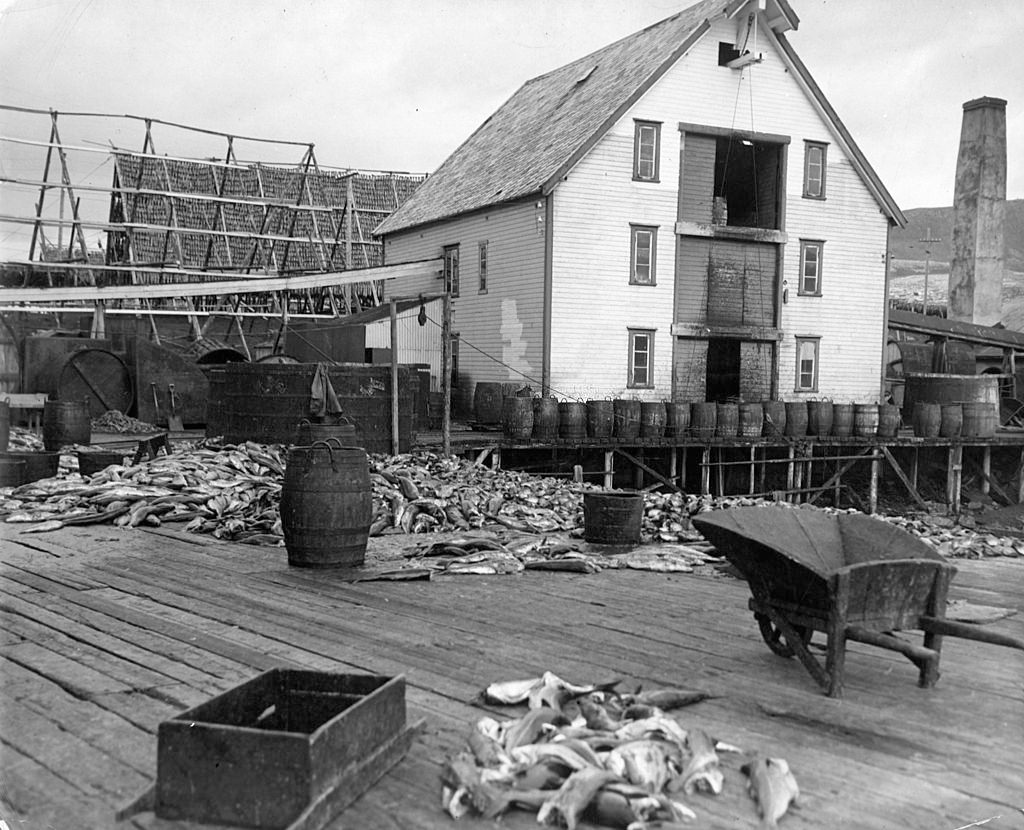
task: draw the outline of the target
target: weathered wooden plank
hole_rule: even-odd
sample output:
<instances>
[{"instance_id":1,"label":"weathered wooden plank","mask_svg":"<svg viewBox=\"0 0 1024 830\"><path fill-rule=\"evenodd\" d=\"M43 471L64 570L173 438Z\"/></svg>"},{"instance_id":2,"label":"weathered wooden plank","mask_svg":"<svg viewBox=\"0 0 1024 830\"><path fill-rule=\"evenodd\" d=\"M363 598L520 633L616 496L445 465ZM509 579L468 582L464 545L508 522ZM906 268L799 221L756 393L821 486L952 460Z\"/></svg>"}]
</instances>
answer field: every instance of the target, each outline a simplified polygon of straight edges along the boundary
<instances>
[{"instance_id":1,"label":"weathered wooden plank","mask_svg":"<svg viewBox=\"0 0 1024 830\"><path fill-rule=\"evenodd\" d=\"M89 667L66 655L54 651L35 642L28 641L0 649L0 655L41 674L74 695L86 697L107 692L120 692L130 690L130 686L102 672Z\"/></svg>"}]
</instances>

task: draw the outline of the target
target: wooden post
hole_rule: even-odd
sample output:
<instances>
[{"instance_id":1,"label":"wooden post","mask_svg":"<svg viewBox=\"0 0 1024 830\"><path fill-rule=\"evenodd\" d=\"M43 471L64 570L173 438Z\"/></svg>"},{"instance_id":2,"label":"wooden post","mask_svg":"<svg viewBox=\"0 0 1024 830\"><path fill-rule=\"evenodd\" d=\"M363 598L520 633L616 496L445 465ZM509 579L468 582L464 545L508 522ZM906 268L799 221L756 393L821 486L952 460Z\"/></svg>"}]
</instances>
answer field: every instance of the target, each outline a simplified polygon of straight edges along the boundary
<instances>
[{"instance_id":1,"label":"wooden post","mask_svg":"<svg viewBox=\"0 0 1024 830\"><path fill-rule=\"evenodd\" d=\"M954 482L955 446L951 444L948 450L947 461L946 501L948 510L952 511L954 496L953 492Z\"/></svg>"},{"instance_id":2,"label":"wooden post","mask_svg":"<svg viewBox=\"0 0 1024 830\"><path fill-rule=\"evenodd\" d=\"M702 452L701 475L701 491L702 495L710 495L710 446L704 445Z\"/></svg>"},{"instance_id":3,"label":"wooden post","mask_svg":"<svg viewBox=\"0 0 1024 830\"><path fill-rule=\"evenodd\" d=\"M750 457L749 478L749 494L752 495L755 491L756 448L752 445L749 450Z\"/></svg>"},{"instance_id":4,"label":"wooden post","mask_svg":"<svg viewBox=\"0 0 1024 830\"><path fill-rule=\"evenodd\" d=\"M869 504L869 511L872 515L877 512L879 485L879 477L881 465L881 456L878 446L872 448L871 474L870 479Z\"/></svg>"},{"instance_id":5,"label":"wooden post","mask_svg":"<svg viewBox=\"0 0 1024 830\"><path fill-rule=\"evenodd\" d=\"M791 443L788 448L787 481L787 490L793 491L794 486L794 460L795 452L794 447Z\"/></svg>"},{"instance_id":6,"label":"wooden post","mask_svg":"<svg viewBox=\"0 0 1024 830\"><path fill-rule=\"evenodd\" d=\"M680 474L679 478L681 490L685 490L686 478L687 454L687 447L683 445L680 466ZM1024 470L1024 454L1022 454L1022 470ZM1022 480L1024 480L1024 472L1022 472Z\"/></svg>"},{"instance_id":7,"label":"wooden post","mask_svg":"<svg viewBox=\"0 0 1024 830\"><path fill-rule=\"evenodd\" d=\"M444 455L451 455L451 436L450 432L451 408L451 364L452 360L451 347L451 300L450 293L446 292L443 296L442 323L442 376L441 380L442 402L442 451Z\"/></svg>"},{"instance_id":8,"label":"wooden post","mask_svg":"<svg viewBox=\"0 0 1024 830\"><path fill-rule=\"evenodd\" d=\"M718 462L716 468L716 478L718 493L719 496L725 496L725 475L723 463L723 449L718 447L716 455Z\"/></svg>"},{"instance_id":9,"label":"wooden post","mask_svg":"<svg viewBox=\"0 0 1024 830\"><path fill-rule=\"evenodd\" d=\"M634 472L634 483L635 489L640 490L643 488L644 476L642 467L636 465ZM639 448L637 454L641 462L645 462L644 452L644 448Z\"/></svg>"},{"instance_id":10,"label":"wooden post","mask_svg":"<svg viewBox=\"0 0 1024 830\"><path fill-rule=\"evenodd\" d=\"M1017 497L1018 503L1024 503L1024 449L1021 449L1020 462L1018 468L1018 490Z\"/></svg>"},{"instance_id":11,"label":"wooden post","mask_svg":"<svg viewBox=\"0 0 1024 830\"><path fill-rule=\"evenodd\" d=\"M390 319L391 373L391 428L392 438L391 443L393 455L399 455L399 393L398 370L398 336L397 313L397 302L396 298L391 298L389 303Z\"/></svg>"},{"instance_id":12,"label":"wooden post","mask_svg":"<svg viewBox=\"0 0 1024 830\"><path fill-rule=\"evenodd\" d=\"M805 461L801 458L795 462L795 476L794 485L790 488L799 491L803 486ZM796 492L791 495L791 499L796 503L800 502L801 496L799 492Z\"/></svg>"},{"instance_id":13,"label":"wooden post","mask_svg":"<svg viewBox=\"0 0 1024 830\"><path fill-rule=\"evenodd\" d=\"M981 492L987 495L990 491L991 465L991 445L985 445L983 449L982 464L982 469L983 475L981 483Z\"/></svg>"},{"instance_id":14,"label":"wooden post","mask_svg":"<svg viewBox=\"0 0 1024 830\"><path fill-rule=\"evenodd\" d=\"M677 476L677 448L673 445L670 450L669 469L669 478L674 482Z\"/></svg>"},{"instance_id":15,"label":"wooden post","mask_svg":"<svg viewBox=\"0 0 1024 830\"><path fill-rule=\"evenodd\" d=\"M953 448L954 463L950 466L954 477L953 498L951 503L954 514L959 514L961 505L962 474L963 454L963 444L958 444Z\"/></svg>"},{"instance_id":16,"label":"wooden post","mask_svg":"<svg viewBox=\"0 0 1024 830\"><path fill-rule=\"evenodd\" d=\"M615 454L613 450L606 450L604 454L604 485L605 489L613 489L614 464L614 456Z\"/></svg>"},{"instance_id":17,"label":"wooden post","mask_svg":"<svg viewBox=\"0 0 1024 830\"><path fill-rule=\"evenodd\" d=\"M913 449L913 454L911 463L910 478L912 485L916 490L918 483L919 461L919 448L915 446Z\"/></svg>"},{"instance_id":18,"label":"wooden post","mask_svg":"<svg viewBox=\"0 0 1024 830\"><path fill-rule=\"evenodd\" d=\"M583 467L578 464L573 466L573 479L574 483L579 484L583 484Z\"/></svg>"}]
</instances>

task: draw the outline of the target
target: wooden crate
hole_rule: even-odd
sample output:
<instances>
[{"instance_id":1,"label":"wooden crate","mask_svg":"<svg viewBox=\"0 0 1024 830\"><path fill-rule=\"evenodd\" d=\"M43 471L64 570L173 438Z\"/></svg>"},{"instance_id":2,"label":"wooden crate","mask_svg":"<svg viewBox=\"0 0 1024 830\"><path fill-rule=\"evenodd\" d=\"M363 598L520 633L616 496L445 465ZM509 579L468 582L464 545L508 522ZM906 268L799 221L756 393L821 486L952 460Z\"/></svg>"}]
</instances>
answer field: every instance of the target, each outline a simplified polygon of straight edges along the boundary
<instances>
[{"instance_id":1,"label":"wooden crate","mask_svg":"<svg viewBox=\"0 0 1024 830\"><path fill-rule=\"evenodd\" d=\"M368 788L404 756L417 729L406 726L404 677L336 674L275 668L159 725L157 778L153 808L159 818L256 827L310 830L321 827Z\"/></svg>"}]
</instances>

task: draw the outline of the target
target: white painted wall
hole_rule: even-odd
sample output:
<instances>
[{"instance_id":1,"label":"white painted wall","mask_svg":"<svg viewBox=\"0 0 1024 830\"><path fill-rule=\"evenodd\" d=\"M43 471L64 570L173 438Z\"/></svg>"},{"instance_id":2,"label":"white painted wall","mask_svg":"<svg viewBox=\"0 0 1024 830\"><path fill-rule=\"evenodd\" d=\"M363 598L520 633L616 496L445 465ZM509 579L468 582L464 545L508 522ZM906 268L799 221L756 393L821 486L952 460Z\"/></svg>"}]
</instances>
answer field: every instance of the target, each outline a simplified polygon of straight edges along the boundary
<instances>
[{"instance_id":1,"label":"white painted wall","mask_svg":"<svg viewBox=\"0 0 1024 830\"><path fill-rule=\"evenodd\" d=\"M430 321L441 322L443 304L440 299L425 303L424 307L429 320L425 327L418 324L419 306L397 314L397 327L398 359L400 364L430 364L431 391L439 391L439 380L441 376L442 348L439 327ZM365 348L392 348L390 316L383 320L365 326Z\"/></svg>"},{"instance_id":2,"label":"white painted wall","mask_svg":"<svg viewBox=\"0 0 1024 830\"><path fill-rule=\"evenodd\" d=\"M544 202L529 201L512 204L391 235L386 240L384 261L388 264L440 256L445 245L460 244L460 296L452 301L452 331L459 334L460 375L468 381L462 395L472 395L472 384L482 381L526 383L539 391L541 385L543 346L544 226ZM441 278L425 280L389 280L384 287L389 296L410 296L421 292L436 293L444 290ZM488 241L488 272L487 293L479 292L478 242Z\"/></svg>"},{"instance_id":3,"label":"white painted wall","mask_svg":"<svg viewBox=\"0 0 1024 830\"><path fill-rule=\"evenodd\" d=\"M780 349L779 393L782 398L819 397L866 402L877 399L883 343L884 269L887 221L827 126L762 29L755 50L764 52L764 61L741 72L718 66L718 42L733 40L735 23L720 22L631 108L556 189L554 206L552 388L578 398L633 395L626 387L628 327L655 328L655 389L635 393L646 400L671 397L673 279L679 166L679 122L789 135L785 226L790 240L784 250L784 274L791 288L780 322L785 334ZM629 286L629 222L658 225L658 277L656 287ZM662 121L660 183L632 182L633 119ZM822 298L796 297L800 237L825 239ZM818 395L795 395L795 335L821 336L821 360ZM804 140L828 141L827 201L801 199Z\"/></svg>"}]
</instances>

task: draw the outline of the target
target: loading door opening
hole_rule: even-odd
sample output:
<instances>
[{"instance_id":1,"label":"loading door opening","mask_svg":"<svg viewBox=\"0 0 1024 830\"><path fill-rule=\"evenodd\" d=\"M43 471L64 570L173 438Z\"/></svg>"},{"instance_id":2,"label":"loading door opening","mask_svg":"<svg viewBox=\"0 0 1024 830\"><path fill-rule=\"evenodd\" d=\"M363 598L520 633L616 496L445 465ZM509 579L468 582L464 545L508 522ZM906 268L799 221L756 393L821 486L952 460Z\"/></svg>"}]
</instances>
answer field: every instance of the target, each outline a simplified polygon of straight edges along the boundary
<instances>
[{"instance_id":1,"label":"loading door opening","mask_svg":"<svg viewBox=\"0 0 1024 830\"><path fill-rule=\"evenodd\" d=\"M734 401L740 397L740 381L741 345L739 340L714 338L708 341L706 389L706 399L711 402L721 402Z\"/></svg>"}]
</instances>

